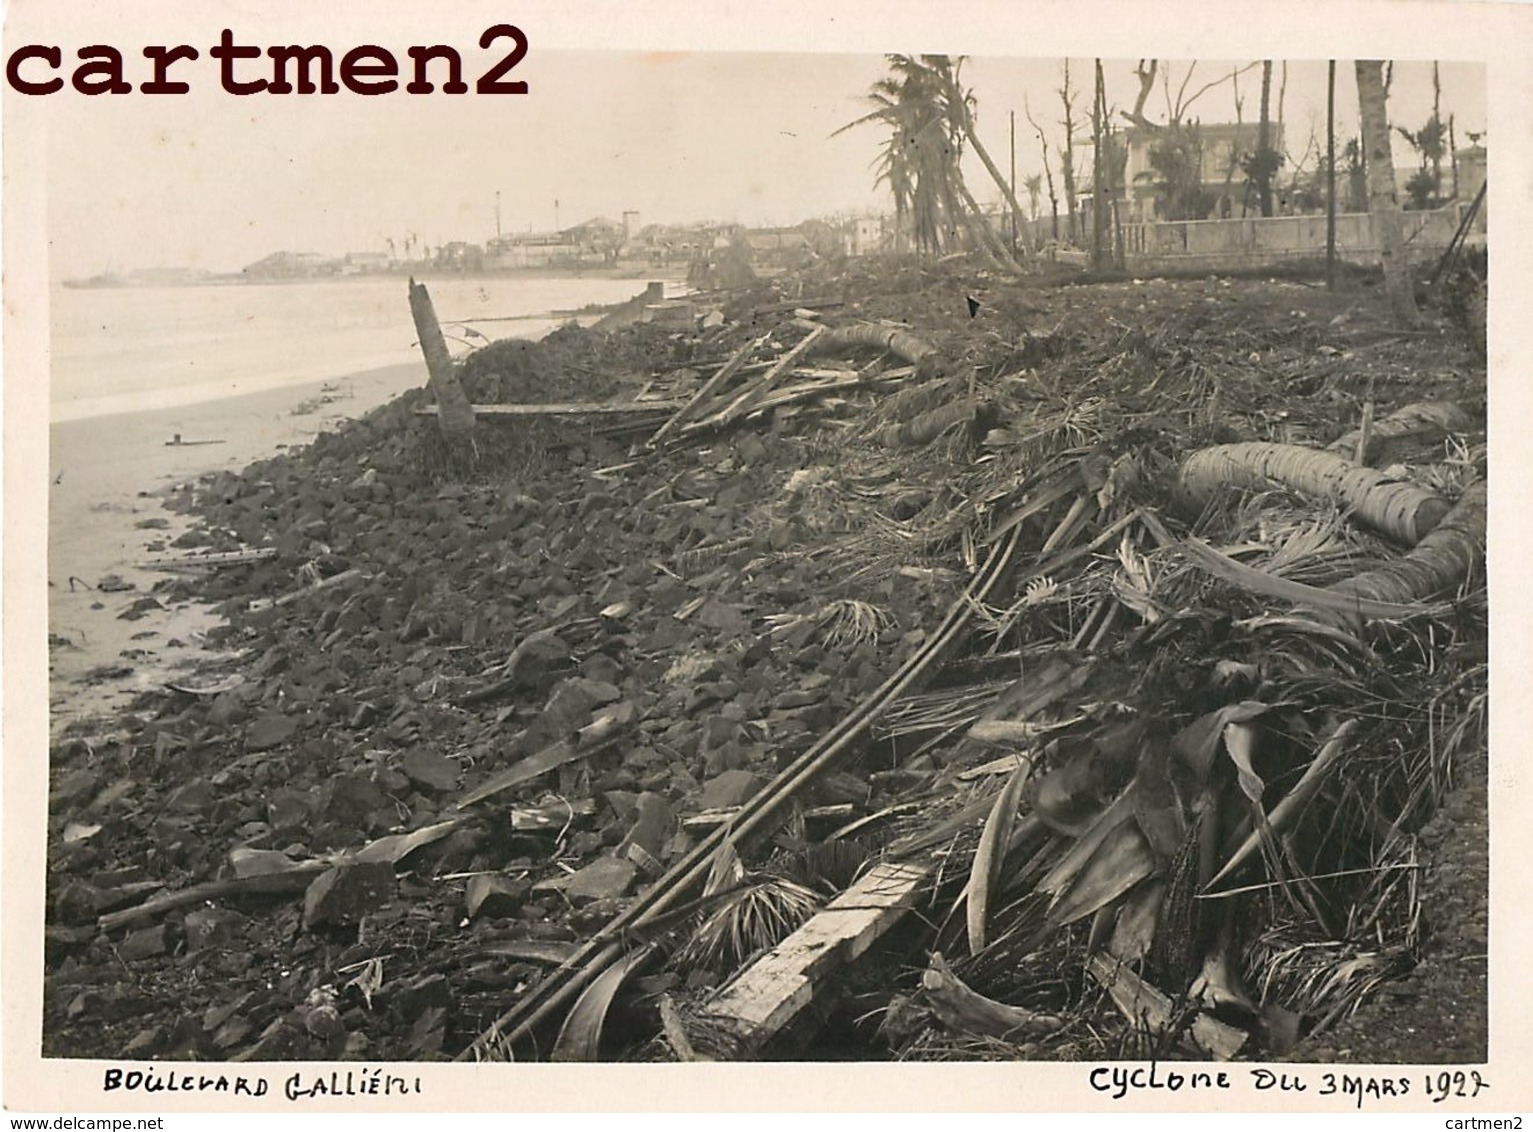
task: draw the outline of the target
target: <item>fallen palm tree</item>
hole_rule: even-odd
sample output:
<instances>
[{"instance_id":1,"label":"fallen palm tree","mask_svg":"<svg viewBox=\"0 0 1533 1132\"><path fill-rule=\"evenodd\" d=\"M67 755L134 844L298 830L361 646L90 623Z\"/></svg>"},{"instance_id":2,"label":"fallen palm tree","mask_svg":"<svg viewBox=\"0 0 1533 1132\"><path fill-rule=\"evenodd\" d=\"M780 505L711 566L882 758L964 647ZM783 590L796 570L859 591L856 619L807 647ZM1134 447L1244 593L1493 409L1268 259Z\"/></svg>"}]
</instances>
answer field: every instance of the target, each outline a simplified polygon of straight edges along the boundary
<instances>
[{"instance_id":1,"label":"fallen palm tree","mask_svg":"<svg viewBox=\"0 0 1533 1132\"><path fill-rule=\"evenodd\" d=\"M1262 442L1250 442L1205 448L1188 457L1180 469L1179 487L1190 503L1202 509L1226 489L1269 489L1278 484L1347 508L1359 520L1405 546L1413 546L1447 514L1450 505L1441 498L1410 483L1394 481L1373 470L1357 466L1335 454L1297 446Z\"/></svg>"},{"instance_id":2,"label":"fallen palm tree","mask_svg":"<svg viewBox=\"0 0 1533 1132\"><path fill-rule=\"evenodd\" d=\"M815 344L814 352L829 353L859 348L872 348L883 349L912 364L918 365L936 354L935 347L905 328L871 324L856 324L831 329Z\"/></svg>"},{"instance_id":3,"label":"fallen palm tree","mask_svg":"<svg viewBox=\"0 0 1533 1132\"><path fill-rule=\"evenodd\" d=\"M1484 558L1487 533L1487 483L1480 481L1469 487L1451 511L1404 556L1331 586L1331 592L1362 600L1403 603L1423 601L1437 596L1459 585L1479 568Z\"/></svg>"},{"instance_id":4,"label":"fallen palm tree","mask_svg":"<svg viewBox=\"0 0 1533 1132\"><path fill-rule=\"evenodd\" d=\"M1371 422L1365 438L1363 428L1351 430L1327 446L1326 451L1350 459L1356 457L1358 464L1370 464L1393 446L1404 443L1430 443L1452 434L1467 431L1472 426L1469 417L1457 404L1450 402L1417 402L1402 407L1382 418Z\"/></svg>"}]
</instances>

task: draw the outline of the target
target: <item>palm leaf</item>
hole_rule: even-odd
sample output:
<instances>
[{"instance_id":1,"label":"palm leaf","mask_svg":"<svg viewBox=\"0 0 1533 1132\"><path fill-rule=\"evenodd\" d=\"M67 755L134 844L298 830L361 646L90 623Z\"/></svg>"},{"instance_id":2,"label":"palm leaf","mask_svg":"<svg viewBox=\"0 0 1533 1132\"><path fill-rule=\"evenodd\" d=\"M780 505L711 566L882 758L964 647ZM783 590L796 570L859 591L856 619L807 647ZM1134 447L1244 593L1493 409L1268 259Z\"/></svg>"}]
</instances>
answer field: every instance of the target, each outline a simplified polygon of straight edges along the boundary
<instances>
[{"instance_id":1,"label":"palm leaf","mask_svg":"<svg viewBox=\"0 0 1533 1132\"><path fill-rule=\"evenodd\" d=\"M551 1060L570 1062L594 1062L600 1060L600 1043L607 1016L613 1002L629 976L651 956L656 945L648 944L630 953L598 975L577 1000L561 1028L551 1055Z\"/></svg>"},{"instance_id":2,"label":"palm leaf","mask_svg":"<svg viewBox=\"0 0 1533 1132\"><path fill-rule=\"evenodd\" d=\"M987 943L986 930L991 898L996 891L1023 790L1031 769L1031 760L1026 760L1013 773L998 796L986 822L972 866L966 893L966 922L970 952L976 954L984 949Z\"/></svg>"}]
</instances>

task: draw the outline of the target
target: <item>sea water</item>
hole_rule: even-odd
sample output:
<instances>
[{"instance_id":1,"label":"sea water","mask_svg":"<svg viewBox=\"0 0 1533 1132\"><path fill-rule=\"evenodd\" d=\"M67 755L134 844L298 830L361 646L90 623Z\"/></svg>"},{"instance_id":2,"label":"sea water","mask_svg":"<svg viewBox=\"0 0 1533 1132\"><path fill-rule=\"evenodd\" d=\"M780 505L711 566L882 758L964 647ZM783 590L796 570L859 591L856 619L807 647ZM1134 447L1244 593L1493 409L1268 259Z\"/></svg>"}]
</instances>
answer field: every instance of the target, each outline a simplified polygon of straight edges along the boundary
<instances>
[{"instance_id":1,"label":"sea water","mask_svg":"<svg viewBox=\"0 0 1533 1132\"><path fill-rule=\"evenodd\" d=\"M50 411L55 422L193 404L316 381L422 359L408 305L407 281L395 275L320 281L168 287L52 288L50 295ZM643 290L643 281L569 277L502 276L427 280L435 309L455 357L496 337L539 337L561 321L555 312L620 302Z\"/></svg>"},{"instance_id":2,"label":"sea water","mask_svg":"<svg viewBox=\"0 0 1533 1132\"><path fill-rule=\"evenodd\" d=\"M403 277L375 277L331 281L148 288L52 289L47 562L49 626L50 701L54 732L71 720L122 706L179 670L214 658L196 643L217 618L210 611L181 601L133 622L119 616L162 577L139 563L176 549L167 546L188 520L161 507L164 492L210 471L239 469L285 446L303 443L426 378ZM427 280L450 350L458 357L487 339L539 336L565 320L554 313L622 301L644 290L644 280L511 276ZM98 588L108 574L137 586L134 592L116 593ZM194 443L174 444L178 432Z\"/></svg>"}]
</instances>

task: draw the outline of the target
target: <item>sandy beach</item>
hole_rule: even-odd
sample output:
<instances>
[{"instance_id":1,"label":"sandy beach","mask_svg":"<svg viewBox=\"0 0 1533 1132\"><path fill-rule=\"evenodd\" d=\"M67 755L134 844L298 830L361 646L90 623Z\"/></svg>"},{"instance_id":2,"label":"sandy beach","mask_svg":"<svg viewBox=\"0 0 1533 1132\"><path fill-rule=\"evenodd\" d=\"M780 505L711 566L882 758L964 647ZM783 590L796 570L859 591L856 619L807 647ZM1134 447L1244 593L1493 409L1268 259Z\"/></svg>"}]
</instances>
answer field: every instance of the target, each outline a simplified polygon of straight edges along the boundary
<instances>
[{"instance_id":1,"label":"sandy beach","mask_svg":"<svg viewBox=\"0 0 1533 1132\"><path fill-rule=\"evenodd\" d=\"M426 380L423 363L366 370L341 379L286 387L190 405L53 423L50 427L49 528L50 724L55 734L76 719L109 715L127 704L136 693L216 656L200 646L201 634L218 620L207 608L187 602L166 602L131 620L121 616L169 575L139 566L148 559L181 552L169 545L188 526L185 518L163 505L175 488L208 472L239 469L285 448L303 445L348 419L356 418ZM132 590L101 589L101 581L115 575Z\"/></svg>"}]
</instances>

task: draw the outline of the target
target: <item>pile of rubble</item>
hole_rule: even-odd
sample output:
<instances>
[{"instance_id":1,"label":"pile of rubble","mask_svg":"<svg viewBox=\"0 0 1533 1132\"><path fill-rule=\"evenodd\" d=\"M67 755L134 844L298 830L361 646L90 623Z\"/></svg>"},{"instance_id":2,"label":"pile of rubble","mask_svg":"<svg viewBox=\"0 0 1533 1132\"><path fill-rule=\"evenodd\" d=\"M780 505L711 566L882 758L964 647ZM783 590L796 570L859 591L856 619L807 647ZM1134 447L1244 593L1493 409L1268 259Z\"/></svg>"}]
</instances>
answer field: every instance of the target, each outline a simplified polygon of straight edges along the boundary
<instances>
[{"instance_id":1,"label":"pile of rubble","mask_svg":"<svg viewBox=\"0 0 1533 1132\"><path fill-rule=\"evenodd\" d=\"M486 346L452 374L476 412L470 450L439 426L424 388L298 452L200 480L172 501L200 518L178 546L221 559L162 593L221 603L228 665L152 697L109 729L79 729L52 750L45 1042L48 1055L225 1059L676 1058L799 1056L1073 1058L1134 1055L1278 1056L1333 1027L1417 961L1426 943L1419 837L1456 780L1483 763L1486 696L1484 361L1442 320L1398 331L1370 293L1219 279L1024 288L948 265L694 297L680 319Z\"/></svg>"}]
</instances>

